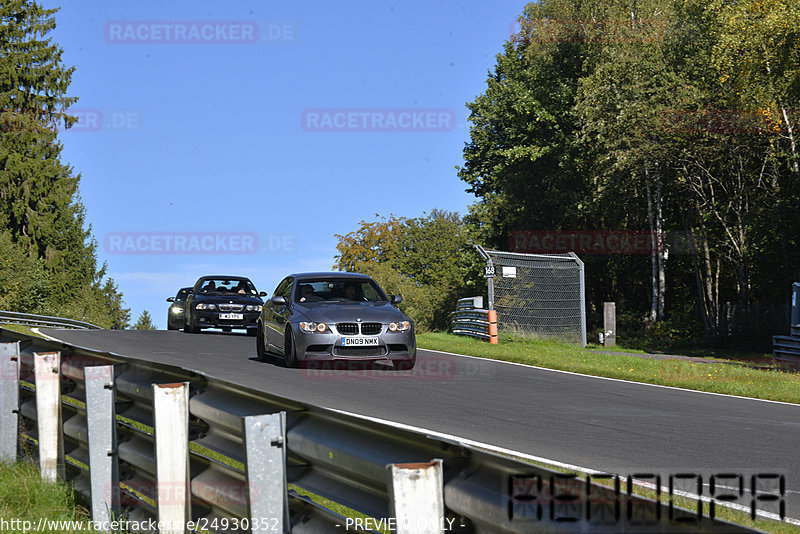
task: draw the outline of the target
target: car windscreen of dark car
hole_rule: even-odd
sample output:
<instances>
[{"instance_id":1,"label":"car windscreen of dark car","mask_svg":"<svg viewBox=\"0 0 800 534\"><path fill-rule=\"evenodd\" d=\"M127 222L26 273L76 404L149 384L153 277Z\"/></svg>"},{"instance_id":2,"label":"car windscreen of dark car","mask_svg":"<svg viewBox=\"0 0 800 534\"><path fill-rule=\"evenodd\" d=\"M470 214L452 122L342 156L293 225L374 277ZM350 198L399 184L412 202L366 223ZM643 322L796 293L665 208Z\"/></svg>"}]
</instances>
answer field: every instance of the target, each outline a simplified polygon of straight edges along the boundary
<instances>
[{"instance_id":1,"label":"car windscreen of dark car","mask_svg":"<svg viewBox=\"0 0 800 534\"><path fill-rule=\"evenodd\" d=\"M219 278L219 279L204 279L197 290L200 295L236 295L257 296L257 292L252 283L248 280Z\"/></svg>"},{"instance_id":2,"label":"car windscreen of dark car","mask_svg":"<svg viewBox=\"0 0 800 534\"><path fill-rule=\"evenodd\" d=\"M325 302L345 302L349 301L362 302L388 302L387 297L376 283L369 279L357 279L349 278L345 279L327 278L321 279L299 280L297 289L295 293L295 302L302 303Z\"/></svg>"}]
</instances>

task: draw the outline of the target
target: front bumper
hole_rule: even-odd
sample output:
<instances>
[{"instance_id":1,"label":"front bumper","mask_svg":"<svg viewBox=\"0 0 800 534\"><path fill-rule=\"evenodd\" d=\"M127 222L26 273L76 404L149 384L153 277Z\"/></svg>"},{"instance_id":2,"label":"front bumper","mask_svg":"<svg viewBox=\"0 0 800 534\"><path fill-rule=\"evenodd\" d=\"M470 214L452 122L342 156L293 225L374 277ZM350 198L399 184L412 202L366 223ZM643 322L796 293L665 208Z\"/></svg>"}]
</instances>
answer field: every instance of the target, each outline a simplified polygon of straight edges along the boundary
<instances>
[{"instance_id":1,"label":"front bumper","mask_svg":"<svg viewBox=\"0 0 800 534\"><path fill-rule=\"evenodd\" d=\"M195 311L196 325L200 328L226 328L239 329L256 328L258 319L261 313L257 312L241 312L242 320L232 319L220 319L220 313L227 313L229 312L209 311Z\"/></svg>"},{"instance_id":2,"label":"front bumper","mask_svg":"<svg viewBox=\"0 0 800 534\"><path fill-rule=\"evenodd\" d=\"M416 346L415 336L412 329L407 332L395 333L385 331L377 335L372 336L362 335L346 337L378 338L378 345L345 347L342 340L345 336L332 332L318 333L308 333L295 326L295 337L297 360L302 361L334 361L339 360L371 362L375 361L398 362L415 360Z\"/></svg>"}]
</instances>

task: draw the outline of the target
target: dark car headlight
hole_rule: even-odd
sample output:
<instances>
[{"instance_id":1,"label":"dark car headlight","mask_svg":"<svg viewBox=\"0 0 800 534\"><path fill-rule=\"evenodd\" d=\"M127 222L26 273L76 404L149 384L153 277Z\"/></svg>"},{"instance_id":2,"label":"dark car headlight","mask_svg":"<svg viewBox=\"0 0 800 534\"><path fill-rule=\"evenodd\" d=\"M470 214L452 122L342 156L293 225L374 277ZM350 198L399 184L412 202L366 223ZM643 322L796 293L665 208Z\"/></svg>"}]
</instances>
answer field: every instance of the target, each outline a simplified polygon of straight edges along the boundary
<instances>
[{"instance_id":1,"label":"dark car headlight","mask_svg":"<svg viewBox=\"0 0 800 534\"><path fill-rule=\"evenodd\" d=\"M402 332L408 330L410 327L410 321L401 321L399 322L393 322L389 323L389 332Z\"/></svg>"},{"instance_id":2,"label":"dark car headlight","mask_svg":"<svg viewBox=\"0 0 800 534\"><path fill-rule=\"evenodd\" d=\"M199 303L201 304L197 304L196 309L199 310L216 310L216 305L214 304L209 304Z\"/></svg>"},{"instance_id":3,"label":"dark car headlight","mask_svg":"<svg viewBox=\"0 0 800 534\"><path fill-rule=\"evenodd\" d=\"M249 312L253 311L260 312L262 311L262 305L247 305L245 309Z\"/></svg>"},{"instance_id":4,"label":"dark car headlight","mask_svg":"<svg viewBox=\"0 0 800 534\"><path fill-rule=\"evenodd\" d=\"M300 322L299 324L301 329L306 332L310 333L317 332L322 333L327 332L328 328L326 324L321 322L320 323L310 322Z\"/></svg>"}]
</instances>

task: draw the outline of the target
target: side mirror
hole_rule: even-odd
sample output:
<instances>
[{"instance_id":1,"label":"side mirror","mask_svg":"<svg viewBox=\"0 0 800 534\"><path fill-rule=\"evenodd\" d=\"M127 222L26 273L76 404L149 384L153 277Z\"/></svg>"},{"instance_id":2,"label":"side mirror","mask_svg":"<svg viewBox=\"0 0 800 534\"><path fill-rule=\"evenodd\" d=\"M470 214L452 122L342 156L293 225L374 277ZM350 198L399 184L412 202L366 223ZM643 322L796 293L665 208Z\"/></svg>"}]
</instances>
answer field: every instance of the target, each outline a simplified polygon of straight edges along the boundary
<instances>
[{"instance_id":1,"label":"side mirror","mask_svg":"<svg viewBox=\"0 0 800 534\"><path fill-rule=\"evenodd\" d=\"M268 296L267 292L263 291L262 291L258 293L260 297L264 297Z\"/></svg>"},{"instance_id":2,"label":"side mirror","mask_svg":"<svg viewBox=\"0 0 800 534\"><path fill-rule=\"evenodd\" d=\"M174 297L170 297L165 300L168 302L175 302L175 298Z\"/></svg>"},{"instance_id":3,"label":"side mirror","mask_svg":"<svg viewBox=\"0 0 800 534\"><path fill-rule=\"evenodd\" d=\"M400 295L391 295L390 300L391 304L395 305L399 305L403 300L402 296Z\"/></svg>"},{"instance_id":4,"label":"side mirror","mask_svg":"<svg viewBox=\"0 0 800 534\"><path fill-rule=\"evenodd\" d=\"M271 303L277 306L286 306L287 304L285 297L281 296L273 296L270 300Z\"/></svg>"}]
</instances>

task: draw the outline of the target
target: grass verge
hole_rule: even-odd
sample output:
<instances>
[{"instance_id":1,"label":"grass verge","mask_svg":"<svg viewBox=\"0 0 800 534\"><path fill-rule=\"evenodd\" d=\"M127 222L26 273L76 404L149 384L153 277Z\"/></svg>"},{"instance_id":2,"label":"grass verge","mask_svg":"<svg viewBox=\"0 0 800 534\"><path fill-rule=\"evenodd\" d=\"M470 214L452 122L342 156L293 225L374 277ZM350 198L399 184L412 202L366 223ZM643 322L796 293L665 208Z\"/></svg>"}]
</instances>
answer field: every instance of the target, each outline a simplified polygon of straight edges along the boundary
<instances>
[{"instance_id":1,"label":"grass verge","mask_svg":"<svg viewBox=\"0 0 800 534\"><path fill-rule=\"evenodd\" d=\"M547 340L539 340L507 336L502 336L499 344L492 345L480 340L444 333L427 333L417 335L418 348L436 350L592 375L718 393L800 404L800 374L793 372L755 369L711 357L706 364L677 359L651 359L625 354L602 354L576 345Z\"/></svg>"},{"instance_id":2,"label":"grass verge","mask_svg":"<svg viewBox=\"0 0 800 534\"><path fill-rule=\"evenodd\" d=\"M88 510L76 504L76 496L70 485L64 482L51 483L43 481L36 466L24 462L12 463L0 463L0 516L6 523L0 522L0 533L21 532L24 521L29 521L32 526L29 532L33 530L42 518L54 521L80 521L86 523L90 518ZM72 529L55 529L51 527L44 531L61 533L88 532ZM18 519L16 523L11 522Z\"/></svg>"}]
</instances>

